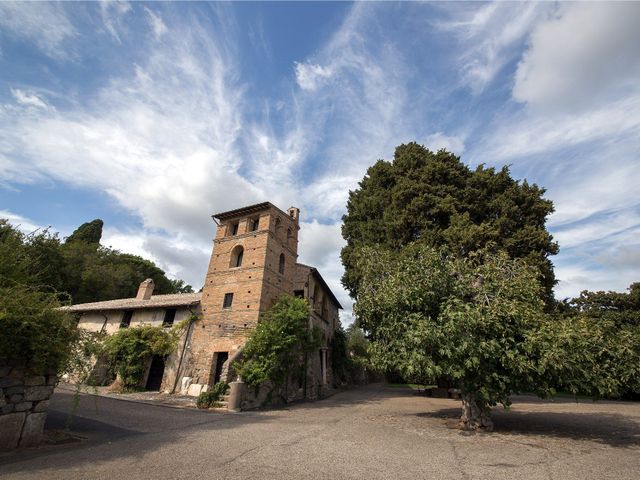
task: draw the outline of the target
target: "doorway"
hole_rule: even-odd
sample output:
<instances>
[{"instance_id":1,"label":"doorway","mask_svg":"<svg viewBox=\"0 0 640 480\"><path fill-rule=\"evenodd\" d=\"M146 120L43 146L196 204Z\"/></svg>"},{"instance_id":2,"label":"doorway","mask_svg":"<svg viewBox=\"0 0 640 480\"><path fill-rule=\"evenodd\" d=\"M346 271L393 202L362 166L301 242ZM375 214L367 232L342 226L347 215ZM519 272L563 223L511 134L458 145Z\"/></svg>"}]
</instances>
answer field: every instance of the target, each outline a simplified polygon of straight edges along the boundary
<instances>
[{"instance_id":1,"label":"doorway","mask_svg":"<svg viewBox=\"0 0 640 480\"><path fill-rule=\"evenodd\" d=\"M223 367L229 356L228 352L216 352L215 355L216 357L214 375L214 380L213 385L219 382L221 378Z\"/></svg>"},{"instance_id":2,"label":"doorway","mask_svg":"<svg viewBox=\"0 0 640 480\"><path fill-rule=\"evenodd\" d=\"M152 391L159 391L161 387L165 366L165 359L161 356L156 355L153 356L147 379L145 390Z\"/></svg>"}]
</instances>

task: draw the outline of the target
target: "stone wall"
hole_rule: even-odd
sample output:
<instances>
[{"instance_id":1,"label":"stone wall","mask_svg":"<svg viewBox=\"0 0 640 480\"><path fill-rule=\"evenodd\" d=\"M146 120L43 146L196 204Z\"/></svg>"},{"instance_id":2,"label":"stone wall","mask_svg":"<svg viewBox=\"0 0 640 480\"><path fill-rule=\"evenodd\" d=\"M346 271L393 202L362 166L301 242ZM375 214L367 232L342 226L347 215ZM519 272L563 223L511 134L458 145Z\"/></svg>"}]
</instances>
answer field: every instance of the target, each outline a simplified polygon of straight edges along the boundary
<instances>
[{"instance_id":1,"label":"stone wall","mask_svg":"<svg viewBox=\"0 0 640 480\"><path fill-rule=\"evenodd\" d=\"M0 450L8 450L18 447L28 447L38 445L42 438L50 398L57 380L55 373L47 375L30 375L23 366L0 366Z\"/></svg>"}]
</instances>

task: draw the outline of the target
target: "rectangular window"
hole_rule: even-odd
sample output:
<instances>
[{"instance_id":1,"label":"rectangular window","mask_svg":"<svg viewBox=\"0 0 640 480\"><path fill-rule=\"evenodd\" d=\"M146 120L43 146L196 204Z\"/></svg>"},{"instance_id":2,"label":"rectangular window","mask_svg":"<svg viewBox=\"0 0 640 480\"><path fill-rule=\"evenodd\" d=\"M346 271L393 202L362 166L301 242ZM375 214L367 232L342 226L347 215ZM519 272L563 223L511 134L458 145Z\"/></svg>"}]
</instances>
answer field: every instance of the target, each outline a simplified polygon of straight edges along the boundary
<instances>
[{"instance_id":1,"label":"rectangular window","mask_svg":"<svg viewBox=\"0 0 640 480\"><path fill-rule=\"evenodd\" d=\"M226 293L224 297L223 308L231 308L233 300L233 293Z\"/></svg>"},{"instance_id":2,"label":"rectangular window","mask_svg":"<svg viewBox=\"0 0 640 480\"><path fill-rule=\"evenodd\" d=\"M234 236L237 235L238 231L238 222L231 224L228 227L228 231L230 236Z\"/></svg>"},{"instance_id":3,"label":"rectangular window","mask_svg":"<svg viewBox=\"0 0 640 480\"><path fill-rule=\"evenodd\" d=\"M170 327L173 325L175 318L176 313L176 309L166 309L165 312L164 318L162 326L165 327Z\"/></svg>"},{"instance_id":4,"label":"rectangular window","mask_svg":"<svg viewBox=\"0 0 640 480\"><path fill-rule=\"evenodd\" d=\"M130 325L132 318L133 312L132 310L128 310L123 313L123 316L120 324L120 328L128 328Z\"/></svg>"},{"instance_id":5,"label":"rectangular window","mask_svg":"<svg viewBox=\"0 0 640 480\"><path fill-rule=\"evenodd\" d=\"M304 290L295 290L294 293L294 297L299 298L304 298Z\"/></svg>"},{"instance_id":6,"label":"rectangular window","mask_svg":"<svg viewBox=\"0 0 640 480\"><path fill-rule=\"evenodd\" d=\"M249 231L257 231L259 226L259 218L249 219Z\"/></svg>"}]
</instances>

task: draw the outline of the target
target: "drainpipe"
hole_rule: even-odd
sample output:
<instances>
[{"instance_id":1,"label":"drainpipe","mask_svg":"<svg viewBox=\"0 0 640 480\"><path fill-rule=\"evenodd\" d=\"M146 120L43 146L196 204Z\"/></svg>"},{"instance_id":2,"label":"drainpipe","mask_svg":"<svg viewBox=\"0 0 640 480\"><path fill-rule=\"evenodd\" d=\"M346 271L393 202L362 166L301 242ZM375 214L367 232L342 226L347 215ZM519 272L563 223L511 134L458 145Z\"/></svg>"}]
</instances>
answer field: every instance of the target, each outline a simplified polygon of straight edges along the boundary
<instances>
[{"instance_id":1,"label":"drainpipe","mask_svg":"<svg viewBox=\"0 0 640 480\"><path fill-rule=\"evenodd\" d=\"M188 326L180 358L178 367L176 371L176 374L173 387L171 393L175 393L175 389L176 389L182 366L184 356L189 339L190 334L192 326L196 321L192 321ZM190 306L188 307L190 314L195 315L193 311Z\"/></svg>"}]
</instances>

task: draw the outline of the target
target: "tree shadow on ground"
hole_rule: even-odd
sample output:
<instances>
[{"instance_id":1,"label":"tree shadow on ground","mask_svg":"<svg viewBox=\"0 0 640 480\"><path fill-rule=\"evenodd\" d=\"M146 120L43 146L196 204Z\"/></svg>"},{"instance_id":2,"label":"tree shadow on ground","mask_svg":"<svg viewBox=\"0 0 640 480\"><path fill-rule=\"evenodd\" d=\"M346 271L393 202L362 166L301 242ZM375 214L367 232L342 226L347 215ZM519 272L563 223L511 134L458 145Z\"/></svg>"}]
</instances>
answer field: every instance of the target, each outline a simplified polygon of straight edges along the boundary
<instances>
[{"instance_id":1,"label":"tree shadow on ground","mask_svg":"<svg viewBox=\"0 0 640 480\"><path fill-rule=\"evenodd\" d=\"M233 429L247 424L270 421L270 417L249 412L238 415L204 410L172 408L104 397L99 397L100 409L94 409L94 399L87 395L83 396L69 433L84 440L57 445L43 445L39 447L16 450L0 454L0 469L3 473L22 472L35 472L45 469L62 470L76 468L85 468L89 465L116 459L125 461L142 458L147 453L168 444L179 445L182 437L196 431ZM54 431L64 430L73 395L67 392L56 392L49 410L45 430Z\"/></svg>"},{"instance_id":2,"label":"tree shadow on ground","mask_svg":"<svg viewBox=\"0 0 640 480\"><path fill-rule=\"evenodd\" d=\"M507 411L501 408L496 408L491 412L495 428L492 434L511 435L521 435L565 438L577 440L589 440L615 447L632 447L640 445L640 424L633 418L622 414L599 412L537 412ZM420 417L443 419L448 427L455 428L461 413L460 408L447 408L416 414ZM471 432L460 432L465 435L474 434Z\"/></svg>"}]
</instances>

